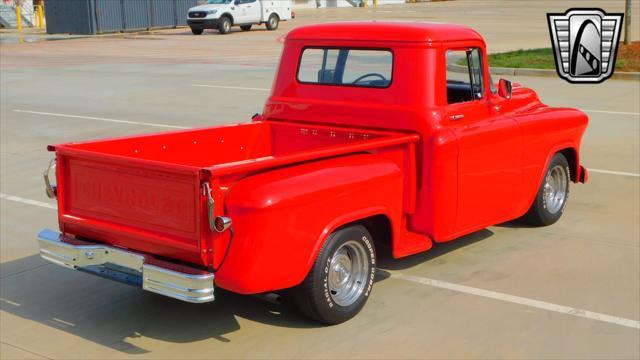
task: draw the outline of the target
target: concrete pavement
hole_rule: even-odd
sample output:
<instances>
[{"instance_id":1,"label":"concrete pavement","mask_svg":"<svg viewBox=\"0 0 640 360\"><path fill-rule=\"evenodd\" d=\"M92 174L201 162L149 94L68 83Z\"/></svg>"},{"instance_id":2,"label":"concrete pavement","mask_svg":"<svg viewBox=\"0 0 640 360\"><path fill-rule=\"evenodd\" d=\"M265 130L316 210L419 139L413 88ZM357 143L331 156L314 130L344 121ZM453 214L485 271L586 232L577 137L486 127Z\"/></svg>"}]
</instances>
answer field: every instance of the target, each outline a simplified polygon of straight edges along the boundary
<instances>
[{"instance_id":1,"label":"concrete pavement","mask_svg":"<svg viewBox=\"0 0 640 360\"><path fill-rule=\"evenodd\" d=\"M199 305L183 303L45 263L38 255L34 236L40 228L56 228L56 211L44 204L53 204L44 195L41 173L51 157L44 147L51 143L170 130L168 126L191 127L247 121L253 113L260 112L272 80L281 46L277 39L295 24L349 17L410 18L468 23L485 35L491 49L510 50L523 45L547 46L546 24L534 19L547 11L563 11L579 2L505 2L453 2L385 7L378 10L338 9L300 12L297 21L286 23L277 32L257 31L221 36L209 34L197 37L182 29L163 31L148 35L119 35L59 41L0 45L0 180L0 333L0 358L490 358L640 358L640 330L632 326L640 320L640 108L640 82L610 80L601 85L574 86L558 78L513 77L509 79L534 88L547 104L582 108L591 116L583 147L583 162L592 170L589 184L573 186L568 208L560 222L547 228L530 228L517 223L502 224L435 247L432 251L400 260L382 259L375 289L364 311L353 320L335 327L321 327L307 320L288 304L275 305L254 298L219 292L214 303ZM505 295L498 298L433 286L429 279ZM631 321L631 326L588 318L582 310ZM534 301L574 309L568 313L533 306ZM508 296L525 299L524 304L512 301ZM513 18L522 12L533 16Z\"/></svg>"}]
</instances>

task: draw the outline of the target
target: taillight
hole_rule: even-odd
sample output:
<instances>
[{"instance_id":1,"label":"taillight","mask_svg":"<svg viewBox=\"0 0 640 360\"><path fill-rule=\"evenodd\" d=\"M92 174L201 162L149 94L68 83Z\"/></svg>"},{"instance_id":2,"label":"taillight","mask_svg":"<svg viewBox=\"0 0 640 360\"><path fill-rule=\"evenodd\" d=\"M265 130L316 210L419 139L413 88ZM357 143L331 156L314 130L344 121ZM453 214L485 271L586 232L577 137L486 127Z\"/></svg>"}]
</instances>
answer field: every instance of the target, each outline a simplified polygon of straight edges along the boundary
<instances>
[{"instance_id":1,"label":"taillight","mask_svg":"<svg viewBox=\"0 0 640 360\"><path fill-rule=\"evenodd\" d=\"M217 218L216 216L214 223L214 227L217 232L223 232L228 229L231 225L232 224L232 220L228 217L222 216L218 216Z\"/></svg>"}]
</instances>

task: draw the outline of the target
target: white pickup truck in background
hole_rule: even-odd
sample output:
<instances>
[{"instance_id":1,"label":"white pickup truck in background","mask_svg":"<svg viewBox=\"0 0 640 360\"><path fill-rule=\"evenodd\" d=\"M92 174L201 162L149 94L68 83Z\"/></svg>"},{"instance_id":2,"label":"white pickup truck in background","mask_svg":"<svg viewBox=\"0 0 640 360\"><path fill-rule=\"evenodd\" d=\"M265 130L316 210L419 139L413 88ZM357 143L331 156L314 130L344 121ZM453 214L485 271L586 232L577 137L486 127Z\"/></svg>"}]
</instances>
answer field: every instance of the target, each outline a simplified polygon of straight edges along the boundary
<instances>
[{"instance_id":1,"label":"white pickup truck in background","mask_svg":"<svg viewBox=\"0 0 640 360\"><path fill-rule=\"evenodd\" d=\"M268 30L276 30L280 21L292 19L292 4L290 0L207 0L206 4L200 5L189 9L188 13L187 22L194 34L199 35L203 33L204 29L218 29L221 34L226 34L230 32L232 26L239 26L243 31L247 31L251 29L252 25L266 24Z\"/></svg>"}]
</instances>

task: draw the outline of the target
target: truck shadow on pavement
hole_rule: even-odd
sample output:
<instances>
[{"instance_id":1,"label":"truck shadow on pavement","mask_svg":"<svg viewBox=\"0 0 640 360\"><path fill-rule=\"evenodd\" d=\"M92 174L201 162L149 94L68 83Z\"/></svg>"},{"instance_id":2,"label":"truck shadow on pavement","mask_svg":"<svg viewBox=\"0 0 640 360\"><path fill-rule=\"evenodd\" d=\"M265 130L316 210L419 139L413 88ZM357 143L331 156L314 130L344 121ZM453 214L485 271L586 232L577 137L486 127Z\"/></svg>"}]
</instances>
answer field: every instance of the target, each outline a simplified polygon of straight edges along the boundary
<instances>
[{"instance_id":1,"label":"truck shadow on pavement","mask_svg":"<svg viewBox=\"0 0 640 360\"><path fill-rule=\"evenodd\" d=\"M446 254L473 244L488 238L495 234L489 229L483 229L476 232L463 236L452 241L441 243L434 243L433 247L428 251L409 256L405 258L397 259L392 258L389 250L385 250L379 251L377 248L378 262L378 275L384 278L384 270L396 271L406 269L437 258ZM390 276L387 272L386 277Z\"/></svg>"},{"instance_id":2,"label":"truck shadow on pavement","mask_svg":"<svg viewBox=\"0 0 640 360\"><path fill-rule=\"evenodd\" d=\"M244 296L216 289L216 301L205 304L190 304L151 293L126 285L106 280L46 263L36 255L1 264L0 305L3 314L6 333L2 336L8 340L18 334L11 334L11 329L30 327L33 332L43 333L39 325L28 325L16 319L11 319L11 315L63 331L121 352L132 354L143 354L151 351L143 348L138 339L142 337L177 343L190 343L213 338L223 342L230 342L226 335L241 329L240 322L245 320L277 326L296 328L311 328L321 326L300 315L290 303L275 304L250 296ZM50 343L44 350L53 348Z\"/></svg>"},{"instance_id":3,"label":"truck shadow on pavement","mask_svg":"<svg viewBox=\"0 0 640 360\"><path fill-rule=\"evenodd\" d=\"M303 317L287 299L281 304L274 304L255 297L240 295L216 289L216 301L206 304L190 304L143 291L130 286L106 280L79 272L69 270L46 262L37 255L0 264L0 310L11 315L63 331L118 351L130 354L142 354L151 352L140 345L139 338L149 338L176 343L188 343L212 339L230 343L226 335L239 330L244 320L276 326L296 328L313 328L322 326ZM402 259L392 259L386 251L380 251L376 282L384 280L390 276L386 270L400 270L412 267L492 236L493 232L485 229L447 243L437 244L429 251ZM7 333L3 337L10 341L12 325L19 319L3 319ZM41 331L36 324L32 331Z\"/></svg>"}]
</instances>

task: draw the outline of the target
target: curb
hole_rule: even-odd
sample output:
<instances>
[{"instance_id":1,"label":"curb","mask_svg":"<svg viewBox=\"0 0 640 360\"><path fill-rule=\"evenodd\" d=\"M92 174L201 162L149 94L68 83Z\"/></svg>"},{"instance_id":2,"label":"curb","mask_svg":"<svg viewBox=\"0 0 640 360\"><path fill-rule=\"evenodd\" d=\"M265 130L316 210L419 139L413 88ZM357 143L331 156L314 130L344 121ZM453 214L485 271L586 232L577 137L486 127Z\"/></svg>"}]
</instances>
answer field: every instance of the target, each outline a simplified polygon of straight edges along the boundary
<instances>
[{"instance_id":1,"label":"curb","mask_svg":"<svg viewBox=\"0 0 640 360\"><path fill-rule=\"evenodd\" d=\"M518 68L490 67L490 71L492 75L528 76L549 77L558 77L556 70L546 69ZM614 72L610 79L623 80L640 80L640 72ZM463 72L468 71L466 67L455 64L448 64L448 70L456 72Z\"/></svg>"},{"instance_id":2,"label":"curb","mask_svg":"<svg viewBox=\"0 0 640 360\"><path fill-rule=\"evenodd\" d=\"M555 77L558 76L556 70L546 69L517 68L491 67L490 68L491 74L500 75L525 76Z\"/></svg>"},{"instance_id":3,"label":"curb","mask_svg":"<svg viewBox=\"0 0 640 360\"><path fill-rule=\"evenodd\" d=\"M556 70L544 69L518 68L491 67L490 70L492 74L499 75L527 76L552 77L558 76ZM640 80L640 72L614 72L610 79L625 80Z\"/></svg>"}]
</instances>

